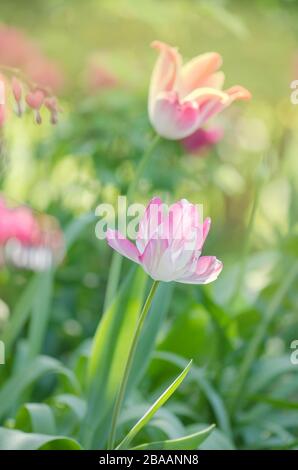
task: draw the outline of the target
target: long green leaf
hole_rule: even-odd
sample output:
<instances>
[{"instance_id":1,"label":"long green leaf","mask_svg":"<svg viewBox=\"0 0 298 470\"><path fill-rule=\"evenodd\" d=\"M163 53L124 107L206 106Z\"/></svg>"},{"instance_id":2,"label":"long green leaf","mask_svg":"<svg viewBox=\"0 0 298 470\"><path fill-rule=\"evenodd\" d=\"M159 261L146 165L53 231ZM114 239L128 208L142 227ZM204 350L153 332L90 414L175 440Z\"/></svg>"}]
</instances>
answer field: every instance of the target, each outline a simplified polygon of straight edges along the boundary
<instances>
[{"instance_id":1,"label":"long green leaf","mask_svg":"<svg viewBox=\"0 0 298 470\"><path fill-rule=\"evenodd\" d=\"M215 425L212 425L207 428L196 433L176 439L160 441L150 443L146 443L132 448L131 450L194 450L198 449L201 443L208 437L215 427Z\"/></svg>"},{"instance_id":2,"label":"long green leaf","mask_svg":"<svg viewBox=\"0 0 298 470\"><path fill-rule=\"evenodd\" d=\"M167 402L167 401L172 395L182 382L188 373L191 366L192 362L191 360L181 373L167 389L163 393L133 427L121 442L116 449L127 449L131 441L136 435L150 420L155 414L162 405Z\"/></svg>"},{"instance_id":3,"label":"long green leaf","mask_svg":"<svg viewBox=\"0 0 298 470\"><path fill-rule=\"evenodd\" d=\"M4 331L1 339L2 339L5 345L6 351L7 356L16 338L22 329L26 322L30 314L32 307L36 290L38 285L39 279L40 274L35 274L30 281L20 296L18 301L14 308L10 319Z\"/></svg>"},{"instance_id":4,"label":"long green leaf","mask_svg":"<svg viewBox=\"0 0 298 470\"><path fill-rule=\"evenodd\" d=\"M90 211L90 213L85 214L82 216L69 223L69 224L64 231L64 233L66 245L67 250L69 250L74 242L75 242L85 228L91 223L96 221L96 217L94 213Z\"/></svg>"},{"instance_id":5,"label":"long green leaf","mask_svg":"<svg viewBox=\"0 0 298 470\"><path fill-rule=\"evenodd\" d=\"M63 366L60 362L52 358L45 356L40 356L28 363L27 368L19 371L10 378L0 390L0 419L16 404L25 390L31 385L35 384L35 382L43 376L50 373L64 376L70 384L75 392L78 392L80 389L79 385L72 371Z\"/></svg>"},{"instance_id":6,"label":"long green leaf","mask_svg":"<svg viewBox=\"0 0 298 470\"><path fill-rule=\"evenodd\" d=\"M190 375L195 380L196 380L210 405L218 422L219 426L223 431L230 439L232 442L232 432L229 415L224 403L221 397L212 385L208 380L204 371L193 365ZM175 354L161 351L154 354L154 358L170 362L178 367L183 367L187 364L187 360Z\"/></svg>"},{"instance_id":7,"label":"long green leaf","mask_svg":"<svg viewBox=\"0 0 298 470\"><path fill-rule=\"evenodd\" d=\"M58 450L82 450L82 448L78 442L70 438L62 436L53 436L31 433L25 433L21 431L4 428L0 428L0 450L37 450L41 449Z\"/></svg>"},{"instance_id":8,"label":"long green leaf","mask_svg":"<svg viewBox=\"0 0 298 470\"><path fill-rule=\"evenodd\" d=\"M34 294L33 304L31 314L28 342L29 347L28 354L28 358L31 359L37 356L41 352L46 332L49 319L52 295L54 275L54 270L49 270L39 275L37 288Z\"/></svg>"},{"instance_id":9,"label":"long green leaf","mask_svg":"<svg viewBox=\"0 0 298 470\"><path fill-rule=\"evenodd\" d=\"M35 303L36 294L38 294L40 290L40 284L50 273L36 273L30 280L26 286L13 310L11 317L3 333L1 340L5 343L6 353L7 356L15 340L21 331L28 319ZM97 219L93 213L89 213L77 219L69 224L66 228L64 232L67 250L69 250L84 228ZM43 305L45 314L40 326L45 332L47 321L48 313L46 309L50 306ZM34 349L41 349L40 344L44 341L41 335L38 341L39 345L34 343ZM32 336L34 337L37 326L35 325L32 329ZM34 318L38 315L37 313ZM49 300L47 302L48 305Z\"/></svg>"},{"instance_id":10,"label":"long green leaf","mask_svg":"<svg viewBox=\"0 0 298 470\"><path fill-rule=\"evenodd\" d=\"M61 394L53 397L51 399L55 405L61 406L61 405L65 406L71 410L78 420L79 421L81 421L85 415L86 411L86 403L83 399L71 394Z\"/></svg>"},{"instance_id":11,"label":"long green leaf","mask_svg":"<svg viewBox=\"0 0 298 470\"><path fill-rule=\"evenodd\" d=\"M88 383L89 387L88 398L88 408L83 429L83 437L85 444L92 447L92 438L96 432L96 446L100 438L100 433L106 433L115 397L118 390L134 332L138 316L142 306L147 276L142 270L133 268L127 277L119 292L117 297L104 314L100 322L94 337L91 353L88 366ZM100 426L100 432L96 431ZM97 403L101 403L100 408Z\"/></svg>"},{"instance_id":12,"label":"long green leaf","mask_svg":"<svg viewBox=\"0 0 298 470\"><path fill-rule=\"evenodd\" d=\"M250 342L236 377L235 383L233 386L233 391L231 405L231 409L237 411L240 407L243 401L245 394L243 389L245 385L252 366L258 354L259 349L269 327L285 296L298 274L298 262L296 261L283 280L269 304L267 309L264 314L260 323L257 327L255 333Z\"/></svg>"},{"instance_id":13,"label":"long green leaf","mask_svg":"<svg viewBox=\"0 0 298 470\"><path fill-rule=\"evenodd\" d=\"M258 393L267 387L276 379L281 375L288 373L295 372L293 366L293 365L290 361L288 355L282 356L262 359L256 362L254 366L250 376L247 381L246 390L247 396L252 395Z\"/></svg>"},{"instance_id":14,"label":"long green leaf","mask_svg":"<svg viewBox=\"0 0 298 470\"><path fill-rule=\"evenodd\" d=\"M27 403L21 407L17 415L16 420L16 428L23 431L36 433L40 434L55 435L56 433L56 429L55 418L52 409L48 405L41 403Z\"/></svg>"}]
</instances>

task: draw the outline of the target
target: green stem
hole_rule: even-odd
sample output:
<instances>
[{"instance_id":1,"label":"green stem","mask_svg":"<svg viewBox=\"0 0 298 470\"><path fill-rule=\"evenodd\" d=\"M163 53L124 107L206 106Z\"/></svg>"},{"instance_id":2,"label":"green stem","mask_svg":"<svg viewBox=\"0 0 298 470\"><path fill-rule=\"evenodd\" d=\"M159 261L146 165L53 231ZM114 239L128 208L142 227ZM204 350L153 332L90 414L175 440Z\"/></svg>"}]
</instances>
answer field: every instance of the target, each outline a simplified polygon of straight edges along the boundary
<instances>
[{"instance_id":1,"label":"green stem","mask_svg":"<svg viewBox=\"0 0 298 470\"><path fill-rule=\"evenodd\" d=\"M117 291L120 277L122 262L123 257L115 251L112 256L111 268L109 271L105 298L104 305L104 312L110 304L114 297ZM146 167L150 157L153 151L161 138L159 135L156 135L143 155L137 167L135 176L130 185L128 189L127 196L127 200L128 204L130 204L134 196L138 182Z\"/></svg>"},{"instance_id":2,"label":"green stem","mask_svg":"<svg viewBox=\"0 0 298 470\"><path fill-rule=\"evenodd\" d=\"M114 449L115 443L116 428L118 419L120 413L126 390L129 376L133 362L136 350L144 323L148 313L154 296L159 283L159 281L154 281L151 288L138 320L137 324L132 341L124 371L114 407L110 434L108 442L108 450Z\"/></svg>"},{"instance_id":3,"label":"green stem","mask_svg":"<svg viewBox=\"0 0 298 470\"><path fill-rule=\"evenodd\" d=\"M162 138L158 135L156 135L144 153L137 167L136 172L134 178L129 186L127 194L128 205L131 202L133 197L134 197L138 182L144 171L152 154L153 151L160 140Z\"/></svg>"},{"instance_id":4,"label":"green stem","mask_svg":"<svg viewBox=\"0 0 298 470\"><path fill-rule=\"evenodd\" d=\"M298 274L298 262L296 262L276 292L265 313L251 341L237 375L237 380L233 392L232 409L238 409L241 403L241 395L246 382L247 376L254 362L267 330L273 318L285 296Z\"/></svg>"}]
</instances>

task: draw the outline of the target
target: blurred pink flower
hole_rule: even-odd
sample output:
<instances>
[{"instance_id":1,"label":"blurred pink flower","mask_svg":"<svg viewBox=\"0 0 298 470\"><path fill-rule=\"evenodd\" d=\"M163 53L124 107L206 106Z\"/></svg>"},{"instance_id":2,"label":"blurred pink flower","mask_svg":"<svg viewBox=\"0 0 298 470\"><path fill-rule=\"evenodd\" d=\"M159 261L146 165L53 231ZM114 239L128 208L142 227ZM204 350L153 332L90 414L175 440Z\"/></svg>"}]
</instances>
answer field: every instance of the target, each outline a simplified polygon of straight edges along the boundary
<instances>
[{"instance_id":1,"label":"blurred pink flower","mask_svg":"<svg viewBox=\"0 0 298 470\"><path fill-rule=\"evenodd\" d=\"M222 63L221 56L214 52L199 55L186 64L182 65L182 58L176 49L160 41L156 41L151 45L158 50L160 54L152 74L149 93L148 108L150 121L157 133L168 139L179 140L189 136L199 129L209 119L227 107L234 101L238 99L246 100L251 97L249 91L240 86L235 86L224 91L221 90L224 82L224 73L218 70Z\"/></svg>"},{"instance_id":2,"label":"blurred pink flower","mask_svg":"<svg viewBox=\"0 0 298 470\"><path fill-rule=\"evenodd\" d=\"M223 265L215 256L201 256L202 249L210 228L211 219L207 218L204 222L200 224L197 207L184 199L170 206L168 212L164 213L162 201L158 198L153 198L149 204L139 226L138 236L135 245L123 236L120 232L109 229L106 236L110 246L124 256L141 265L146 272L155 280L167 282L173 281L192 284L206 284L215 280L221 272Z\"/></svg>"},{"instance_id":3,"label":"blurred pink flower","mask_svg":"<svg viewBox=\"0 0 298 470\"><path fill-rule=\"evenodd\" d=\"M37 124L41 124L42 120L41 121L40 109L43 103L45 98L45 94L42 90L38 89L29 92L26 96L26 101L28 105L31 109L35 111L35 119Z\"/></svg>"},{"instance_id":4,"label":"blurred pink flower","mask_svg":"<svg viewBox=\"0 0 298 470\"><path fill-rule=\"evenodd\" d=\"M34 245L39 243L41 239L41 233L37 222L32 212L28 207L24 206L17 207L12 209L6 206L4 199L0 198L0 245L4 244L11 239L16 239L25 245Z\"/></svg>"},{"instance_id":5,"label":"blurred pink flower","mask_svg":"<svg viewBox=\"0 0 298 470\"><path fill-rule=\"evenodd\" d=\"M51 122L52 124L56 124L58 120L58 116L59 108L58 103L56 97L52 96L53 97L49 97L45 98L44 103L45 107L49 110L51 117Z\"/></svg>"},{"instance_id":6,"label":"blurred pink flower","mask_svg":"<svg viewBox=\"0 0 298 470\"><path fill-rule=\"evenodd\" d=\"M6 104L5 87L5 83L4 79L0 76L0 128L2 127L5 121L6 114L6 110L5 108Z\"/></svg>"},{"instance_id":7,"label":"blurred pink flower","mask_svg":"<svg viewBox=\"0 0 298 470\"><path fill-rule=\"evenodd\" d=\"M8 207L4 198L0 196L0 255L1 263L6 262L11 263L18 267L39 270L49 268L54 261L60 261L64 250L64 242L62 233L58 224L54 218L44 215L36 215L28 206Z\"/></svg>"},{"instance_id":8,"label":"blurred pink flower","mask_svg":"<svg viewBox=\"0 0 298 470\"><path fill-rule=\"evenodd\" d=\"M224 133L221 128L214 128L208 129L200 128L193 134L183 139L181 142L184 148L187 152L197 154L201 154L211 148L219 142L223 137Z\"/></svg>"},{"instance_id":9,"label":"blurred pink flower","mask_svg":"<svg viewBox=\"0 0 298 470\"><path fill-rule=\"evenodd\" d=\"M22 95L22 88L20 83L19 80L16 79L16 77L12 77L12 89L14 97L16 101L16 102L20 102Z\"/></svg>"},{"instance_id":10,"label":"blurred pink flower","mask_svg":"<svg viewBox=\"0 0 298 470\"><path fill-rule=\"evenodd\" d=\"M36 44L29 39L24 33L15 28L2 25L0 28L0 65L5 71L5 78L7 89L11 86L11 90L15 101L18 115L21 116L24 109L24 103L22 101L23 89L26 94L26 102L29 107L34 110L36 123L41 124L41 118L40 109L44 102L45 98L56 100L52 93L57 93L61 88L63 84L63 76L59 68L43 54ZM6 112L5 105L0 103L0 126L2 126L6 118ZM54 125L58 119L58 105L54 112L53 107L50 109L51 121Z\"/></svg>"},{"instance_id":11,"label":"blurred pink flower","mask_svg":"<svg viewBox=\"0 0 298 470\"><path fill-rule=\"evenodd\" d=\"M0 64L8 67L20 69L29 79L40 87L49 88L52 92L57 93L62 89L64 78L62 72L56 64L45 56L37 45L23 32L15 28L1 24L0 29Z\"/></svg>"},{"instance_id":12,"label":"blurred pink flower","mask_svg":"<svg viewBox=\"0 0 298 470\"><path fill-rule=\"evenodd\" d=\"M87 78L86 76L88 90L92 93L95 93L104 89L111 88L115 87L117 85L118 81L115 75L103 65L98 63L95 59L91 59L87 67Z\"/></svg>"}]
</instances>

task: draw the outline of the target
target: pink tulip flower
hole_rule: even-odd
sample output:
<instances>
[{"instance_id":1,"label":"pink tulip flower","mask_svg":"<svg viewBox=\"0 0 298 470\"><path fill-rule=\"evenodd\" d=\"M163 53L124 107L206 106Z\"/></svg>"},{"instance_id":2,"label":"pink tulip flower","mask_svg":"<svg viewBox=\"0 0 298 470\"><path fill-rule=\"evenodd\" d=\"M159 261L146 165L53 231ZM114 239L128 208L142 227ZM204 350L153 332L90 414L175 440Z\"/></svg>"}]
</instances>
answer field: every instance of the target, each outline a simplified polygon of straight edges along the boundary
<instances>
[{"instance_id":1,"label":"pink tulip flower","mask_svg":"<svg viewBox=\"0 0 298 470\"><path fill-rule=\"evenodd\" d=\"M192 284L206 284L215 280L221 272L223 265L215 256L201 256L202 249L210 228L211 220L208 218L201 224L196 206L184 199L172 205L166 214L161 199L153 198L149 204L139 225L137 240L135 245L123 236L120 232L109 229L106 233L108 244L122 255L141 265L146 272L155 280L167 282L173 281Z\"/></svg>"},{"instance_id":2,"label":"pink tulip flower","mask_svg":"<svg viewBox=\"0 0 298 470\"><path fill-rule=\"evenodd\" d=\"M222 63L221 56L214 52L199 55L184 65L177 49L159 41L154 41L152 46L158 50L160 54L152 74L149 93L148 110L151 123L157 133L168 139L179 140L189 136L198 130L209 119L227 107L234 101L239 99L246 100L251 97L249 91L240 86L234 86L222 92L222 88L225 78L223 72L218 71Z\"/></svg>"}]
</instances>

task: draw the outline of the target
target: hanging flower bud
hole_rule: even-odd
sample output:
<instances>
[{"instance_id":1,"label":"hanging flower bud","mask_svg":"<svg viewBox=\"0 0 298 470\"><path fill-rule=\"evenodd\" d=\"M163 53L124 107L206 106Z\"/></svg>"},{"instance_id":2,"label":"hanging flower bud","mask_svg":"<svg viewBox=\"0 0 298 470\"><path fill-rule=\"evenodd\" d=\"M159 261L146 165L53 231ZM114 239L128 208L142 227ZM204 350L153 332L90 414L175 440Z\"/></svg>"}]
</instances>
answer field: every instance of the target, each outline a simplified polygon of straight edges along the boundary
<instances>
[{"instance_id":1,"label":"hanging flower bud","mask_svg":"<svg viewBox=\"0 0 298 470\"><path fill-rule=\"evenodd\" d=\"M21 116L23 112L21 100L22 98L22 89L21 85L19 81L16 77L12 77L11 85L12 87L12 91L16 102L17 108L17 112L18 116Z\"/></svg>"},{"instance_id":2,"label":"hanging flower bud","mask_svg":"<svg viewBox=\"0 0 298 470\"><path fill-rule=\"evenodd\" d=\"M54 96L49 97L45 98L44 103L45 107L49 110L51 116L50 119L51 124L55 125L58 121L58 114L59 110L57 100Z\"/></svg>"},{"instance_id":3,"label":"hanging flower bud","mask_svg":"<svg viewBox=\"0 0 298 470\"><path fill-rule=\"evenodd\" d=\"M6 118L5 107L5 105L1 104L0 105L0 129L3 126Z\"/></svg>"},{"instance_id":4,"label":"hanging flower bud","mask_svg":"<svg viewBox=\"0 0 298 470\"><path fill-rule=\"evenodd\" d=\"M35 111L35 119L37 124L41 124L42 122L41 116L40 113L40 109L44 101L45 95L43 91L39 89L35 89L27 94L26 99L26 101L29 107Z\"/></svg>"},{"instance_id":5,"label":"hanging flower bud","mask_svg":"<svg viewBox=\"0 0 298 470\"><path fill-rule=\"evenodd\" d=\"M5 119L5 85L4 80L0 78L0 127L2 127L4 123Z\"/></svg>"}]
</instances>

